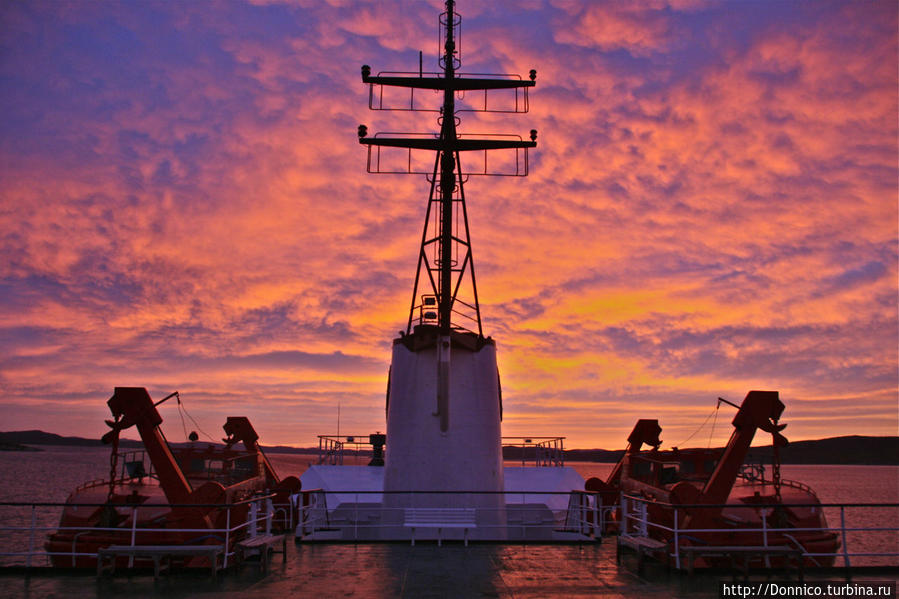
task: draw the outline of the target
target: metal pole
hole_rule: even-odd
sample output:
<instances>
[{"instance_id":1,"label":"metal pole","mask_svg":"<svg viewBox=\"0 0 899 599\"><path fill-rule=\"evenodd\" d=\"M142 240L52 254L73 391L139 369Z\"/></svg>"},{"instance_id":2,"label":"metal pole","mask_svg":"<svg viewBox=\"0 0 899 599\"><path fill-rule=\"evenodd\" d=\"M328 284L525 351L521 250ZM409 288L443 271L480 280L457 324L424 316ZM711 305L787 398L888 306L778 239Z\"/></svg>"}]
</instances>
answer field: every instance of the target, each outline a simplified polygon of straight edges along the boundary
<instances>
[{"instance_id":1,"label":"metal pole","mask_svg":"<svg viewBox=\"0 0 899 599\"><path fill-rule=\"evenodd\" d=\"M136 535L137 523L138 519L137 514L138 507L134 506L132 509L132 521L131 542L131 546L134 546L136 543ZM134 556L133 554L129 556L128 568L133 568Z\"/></svg>"},{"instance_id":2,"label":"metal pole","mask_svg":"<svg viewBox=\"0 0 899 599\"><path fill-rule=\"evenodd\" d=\"M31 514L31 525L30 529L29 550L26 562L26 567L31 567L31 563L32 555L34 551L34 537L36 521L36 506L32 503Z\"/></svg>"},{"instance_id":3,"label":"metal pole","mask_svg":"<svg viewBox=\"0 0 899 599\"><path fill-rule=\"evenodd\" d=\"M455 125L454 91L450 85L444 92L441 134L442 147L440 153L440 164L441 168L439 189L441 195L440 284L439 323L441 336L449 336L451 328L452 300L451 296L452 280L452 227L453 193L456 187L455 174L456 159L453 147L457 138ZM447 6L446 36L444 50L444 75L447 82L451 82L455 77L455 67L453 61L455 50L453 23L453 1L449 0Z\"/></svg>"},{"instance_id":4,"label":"metal pole","mask_svg":"<svg viewBox=\"0 0 899 599\"><path fill-rule=\"evenodd\" d=\"M674 543L675 561L676 569L680 570L679 540L678 508L676 506L674 509Z\"/></svg>"},{"instance_id":5,"label":"metal pole","mask_svg":"<svg viewBox=\"0 0 899 599\"><path fill-rule=\"evenodd\" d=\"M226 511L226 519L225 542L223 562L223 569L226 569L228 566L228 560L230 544L230 530L231 508L230 505Z\"/></svg>"},{"instance_id":6,"label":"metal pole","mask_svg":"<svg viewBox=\"0 0 899 599\"><path fill-rule=\"evenodd\" d=\"M522 500L521 504L522 508L521 514L522 530L522 540L527 540L525 518L526 520L526 504L525 495L526 494L522 493Z\"/></svg>"},{"instance_id":7,"label":"metal pole","mask_svg":"<svg viewBox=\"0 0 899 599\"><path fill-rule=\"evenodd\" d=\"M848 552L847 541L846 529L845 516L845 506L840 505L840 511L841 527L842 535L844 562L846 569L850 568L850 561Z\"/></svg>"}]
</instances>

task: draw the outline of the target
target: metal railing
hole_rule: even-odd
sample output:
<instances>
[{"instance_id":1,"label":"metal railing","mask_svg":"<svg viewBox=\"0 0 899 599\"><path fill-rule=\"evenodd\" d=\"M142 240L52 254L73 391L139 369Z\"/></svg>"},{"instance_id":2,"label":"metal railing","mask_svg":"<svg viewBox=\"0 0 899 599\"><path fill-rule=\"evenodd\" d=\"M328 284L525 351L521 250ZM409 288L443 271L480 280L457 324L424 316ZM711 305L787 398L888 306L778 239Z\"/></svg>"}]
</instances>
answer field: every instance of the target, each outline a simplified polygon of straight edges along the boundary
<instances>
[{"instance_id":1,"label":"metal railing","mask_svg":"<svg viewBox=\"0 0 899 599\"><path fill-rule=\"evenodd\" d=\"M534 466L543 467L549 466L554 467L564 467L564 437L512 437L502 436L502 450L509 448L521 455L517 457L510 457L509 459L521 460L521 465L524 466L532 462Z\"/></svg>"},{"instance_id":2,"label":"metal railing","mask_svg":"<svg viewBox=\"0 0 899 599\"><path fill-rule=\"evenodd\" d=\"M318 435L319 442L318 465L344 465L345 457L352 457L356 463L361 458L371 458L373 454L373 446L370 440L370 435L343 435L339 436L329 435Z\"/></svg>"},{"instance_id":3,"label":"metal railing","mask_svg":"<svg viewBox=\"0 0 899 599\"><path fill-rule=\"evenodd\" d=\"M564 467L564 437L506 437L502 438L502 449L514 454L507 458L511 461L520 461L522 466L530 464L539 467ZM371 458L373 449L369 435L319 435L318 465L344 465L346 457L352 457L356 463L361 458Z\"/></svg>"},{"instance_id":4,"label":"metal railing","mask_svg":"<svg viewBox=\"0 0 899 599\"><path fill-rule=\"evenodd\" d=\"M296 531L297 540L341 540L356 541L379 540L410 540L411 533L404 523L408 509L428 508L452 514L456 510L474 510L476 524L468 528L475 532L467 538L486 540L536 540L597 541L603 534L617 506L603 506L599 493L584 491L551 492L547 491L508 491L486 492L460 491L327 491L312 488L291 497L299 519ZM429 526L431 537L440 526ZM462 532L455 534L461 540Z\"/></svg>"},{"instance_id":5,"label":"metal railing","mask_svg":"<svg viewBox=\"0 0 899 599\"><path fill-rule=\"evenodd\" d=\"M620 503L620 536L656 538L667 542L666 557L673 560L676 568L682 569L684 547L696 544L702 534L727 534L736 539L760 538L762 547L772 546L778 541L785 541L811 563L819 565L832 560L834 564L841 562L844 567L875 565L899 566L899 553L896 542L899 531L899 503L851 504L818 503L782 505L778 504L674 504L623 494ZM680 524L689 509L724 509L757 511L762 527L696 528L684 528ZM831 516L839 515L839 526L814 527L779 527L773 522L775 509L785 508L822 509ZM834 533L840 541L834 552L809 551L797 537L805 533ZM876 550L881 546L892 547L892 551ZM739 545L741 540L733 540L730 545Z\"/></svg>"},{"instance_id":6,"label":"metal railing","mask_svg":"<svg viewBox=\"0 0 899 599\"><path fill-rule=\"evenodd\" d=\"M145 545L144 538L171 535L173 539L183 538L185 534L202 535L202 540L215 539L224 546L223 569L234 563L236 542L263 534L271 534L273 530L292 531L296 525L295 511L289 505L273 504L273 493L232 503L222 504L186 504L146 503L138 505L113 505L118 510L124 510L129 515L122 521L131 523L125 527L101 526L59 526L59 508L82 508L93 509L109 507L106 503L44 503L0 502L0 547L15 550L0 551L0 567L18 566L37 567L50 562L51 558L62 558L74 568L80 560L97 558L97 546L89 550L85 547L90 540L91 535L106 533L117 536L114 544L133 546ZM224 527L204 528L173 528L149 527L140 523L140 511L177 508L206 508L225 513ZM43 548L44 542L50 540L50 535L60 532L71 533L72 542L71 549L66 551L50 551ZM247 517L238 519L236 513L245 513ZM129 558L129 568L133 563L133 558Z\"/></svg>"},{"instance_id":7,"label":"metal railing","mask_svg":"<svg viewBox=\"0 0 899 599\"><path fill-rule=\"evenodd\" d=\"M163 503L114 506L127 515L124 527L102 526L59 526L59 509L67 507L91 510L108 506L100 503L38 503L0 502L0 546L8 550L0 553L0 567L40 567L51 564L64 567L85 566L85 560L96 560L98 548L109 544L139 546L162 534L184 539L184 535L200 537L191 540L190 545L213 539L225 547L222 568L234 564L237 542L261 534L270 534L273 529L294 532L300 540L316 539L336 530L346 539L367 540L374 536L385 539L384 531L400 531L395 540L407 540L411 529L402 525L406 508L432 506L436 495L453 505L476 505L489 496L506 496L476 508L478 530L483 538L515 540L550 540L561 535L567 540L597 541L601 537L614 506L602 507L598 494L587 492L557 492L531 491L482 493L462 492L406 492L393 494L406 496L408 505L384 508L379 499L392 493L360 491L329 493L319 490L304 491L291 498L291 504L278 505L272 502L273 494L228 504L188 505ZM140 521L142 510L180 508L207 508L224 511L224 526L209 528L169 528L149 527ZM52 533L69 533L64 542L71 538L71 546L64 550L43 548ZM117 534L115 541L99 544L90 537L99 533ZM371 499L378 499L377 507L373 507ZM430 538L427 531L419 538ZM129 568L135 559L129 558ZM449 511L461 508L447 507Z\"/></svg>"},{"instance_id":8,"label":"metal railing","mask_svg":"<svg viewBox=\"0 0 899 599\"><path fill-rule=\"evenodd\" d=\"M766 477L766 469L764 464L756 463L748 463L741 466L738 473L738 478L748 482L754 482L773 486L775 484L773 480ZM780 479L780 486L798 489L816 498L818 494L808 485L798 481L787 479Z\"/></svg>"}]
</instances>

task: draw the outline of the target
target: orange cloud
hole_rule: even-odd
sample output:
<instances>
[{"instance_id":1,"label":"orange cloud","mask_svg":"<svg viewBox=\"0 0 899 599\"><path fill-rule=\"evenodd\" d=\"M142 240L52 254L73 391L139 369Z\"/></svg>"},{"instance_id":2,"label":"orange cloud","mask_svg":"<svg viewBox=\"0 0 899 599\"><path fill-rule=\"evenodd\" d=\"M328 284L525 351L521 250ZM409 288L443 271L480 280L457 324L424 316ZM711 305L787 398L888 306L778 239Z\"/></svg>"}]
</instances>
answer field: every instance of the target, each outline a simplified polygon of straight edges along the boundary
<instances>
[{"instance_id":1,"label":"orange cloud","mask_svg":"<svg viewBox=\"0 0 899 599\"><path fill-rule=\"evenodd\" d=\"M892 3L840 3L827 7L772 3L756 7L687 1L646 4L568 3L463 6L463 71L539 72L526 116L461 114L463 132L539 133L528 179L472 177L465 185L485 331L497 339L504 392L506 435L567 435L569 446L620 447L637 417L660 417L668 440L683 441L709 413L718 395L738 400L752 387L781 389L794 439L852 433L896 434L897 331L897 9ZM178 388L215 429L232 410L247 410L267 443L308 445L335 420L337 401L358 431L383 429L386 376L391 338L406 322L428 188L425 177L368 176L354 129L363 122L373 131L433 132L437 115L368 111L360 64L386 71L417 70L417 50L425 50L425 70L434 70L436 19L443 3L365 4L338 2L262 2L173 11L165 5L15 5L1 15L9 50L1 56L0 125L0 386L7 427L94 430L113 385L147 385L155 395Z\"/></svg>"}]
</instances>

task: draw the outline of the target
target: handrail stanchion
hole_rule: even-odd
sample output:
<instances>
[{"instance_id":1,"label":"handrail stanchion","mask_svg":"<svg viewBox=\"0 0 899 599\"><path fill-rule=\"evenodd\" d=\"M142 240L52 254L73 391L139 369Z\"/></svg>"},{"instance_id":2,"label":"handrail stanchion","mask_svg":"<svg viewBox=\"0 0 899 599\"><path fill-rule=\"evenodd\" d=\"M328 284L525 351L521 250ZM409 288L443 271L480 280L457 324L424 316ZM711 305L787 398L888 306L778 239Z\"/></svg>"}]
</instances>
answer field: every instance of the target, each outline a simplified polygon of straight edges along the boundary
<instances>
[{"instance_id":1,"label":"handrail stanchion","mask_svg":"<svg viewBox=\"0 0 899 599\"><path fill-rule=\"evenodd\" d=\"M36 506L32 503L31 516L30 536L29 543L29 550L26 562L26 566L30 568L31 564L32 555L34 552L34 539L36 519Z\"/></svg>"},{"instance_id":2,"label":"handrail stanchion","mask_svg":"<svg viewBox=\"0 0 899 599\"><path fill-rule=\"evenodd\" d=\"M228 566L228 560L230 544L231 514L231 506L230 503L226 511L225 545L224 551L223 562L223 569L226 569Z\"/></svg>"},{"instance_id":3,"label":"handrail stanchion","mask_svg":"<svg viewBox=\"0 0 899 599\"><path fill-rule=\"evenodd\" d=\"M768 547L768 535L767 518L766 509L760 510L761 514L762 528L763 543L763 547ZM764 563L766 568L770 568L770 560L768 555L764 555Z\"/></svg>"},{"instance_id":4,"label":"handrail stanchion","mask_svg":"<svg viewBox=\"0 0 899 599\"><path fill-rule=\"evenodd\" d=\"M848 550L847 543L847 539L845 517L845 506L840 505L840 515L841 523L842 539L844 562L846 569L850 568L850 563Z\"/></svg>"},{"instance_id":5,"label":"handrail stanchion","mask_svg":"<svg viewBox=\"0 0 899 599\"><path fill-rule=\"evenodd\" d=\"M677 570L680 570L681 567L679 551L679 534L678 509L676 506L674 509L674 549L675 565Z\"/></svg>"},{"instance_id":6,"label":"handrail stanchion","mask_svg":"<svg viewBox=\"0 0 899 599\"><path fill-rule=\"evenodd\" d=\"M358 497L358 492L355 493L354 512L354 525L353 523L354 531L354 542L358 542L358 504L359 506Z\"/></svg>"},{"instance_id":7,"label":"handrail stanchion","mask_svg":"<svg viewBox=\"0 0 899 599\"><path fill-rule=\"evenodd\" d=\"M258 525L258 503L254 501L250 503L249 510L249 516L248 520L249 528L249 538L255 538L256 536Z\"/></svg>"},{"instance_id":8,"label":"handrail stanchion","mask_svg":"<svg viewBox=\"0 0 899 599\"><path fill-rule=\"evenodd\" d=\"M594 537L602 537L604 529L602 498L599 493L594 493L594 503L593 501L594 509L593 519L594 527Z\"/></svg>"},{"instance_id":9,"label":"handrail stanchion","mask_svg":"<svg viewBox=\"0 0 899 599\"><path fill-rule=\"evenodd\" d=\"M648 536L648 507L645 501L640 501L637 508L638 518L638 533L644 537Z\"/></svg>"},{"instance_id":10,"label":"handrail stanchion","mask_svg":"<svg viewBox=\"0 0 899 599\"><path fill-rule=\"evenodd\" d=\"M134 506L132 509L132 513L131 515L132 519L131 542L131 546L135 546L136 542L137 523L138 519L137 514L138 506ZM130 555L128 563L128 568L132 568L134 561L134 556Z\"/></svg>"},{"instance_id":11,"label":"handrail stanchion","mask_svg":"<svg viewBox=\"0 0 899 599\"><path fill-rule=\"evenodd\" d=\"M522 493L522 500L521 504L522 508L521 518L521 522L522 538L523 540L527 538L526 524L526 519L527 509L525 499L525 495L526 494Z\"/></svg>"}]
</instances>

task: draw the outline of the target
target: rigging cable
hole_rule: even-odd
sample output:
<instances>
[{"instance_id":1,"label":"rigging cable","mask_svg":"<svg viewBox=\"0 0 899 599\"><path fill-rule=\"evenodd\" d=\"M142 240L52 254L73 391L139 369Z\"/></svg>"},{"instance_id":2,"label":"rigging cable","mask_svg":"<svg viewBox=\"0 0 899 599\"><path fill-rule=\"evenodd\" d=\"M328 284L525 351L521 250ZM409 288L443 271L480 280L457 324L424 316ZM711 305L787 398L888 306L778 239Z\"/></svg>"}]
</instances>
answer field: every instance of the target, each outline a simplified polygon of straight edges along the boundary
<instances>
[{"instance_id":1,"label":"rigging cable","mask_svg":"<svg viewBox=\"0 0 899 599\"><path fill-rule=\"evenodd\" d=\"M715 412L714 413L715 415L710 432L709 437L707 448L708 449L710 448L713 436L717 423L717 416L721 403L720 399L716 404Z\"/></svg>"},{"instance_id":2,"label":"rigging cable","mask_svg":"<svg viewBox=\"0 0 899 599\"><path fill-rule=\"evenodd\" d=\"M180 395L176 396L179 415L184 436L185 439L188 439L189 437L187 430L183 411L180 399Z\"/></svg>"},{"instance_id":3,"label":"rigging cable","mask_svg":"<svg viewBox=\"0 0 899 599\"><path fill-rule=\"evenodd\" d=\"M214 443L217 441L214 438L201 428L197 421L193 418L182 404L179 394L177 397L178 402L179 410L183 410L183 412L190 420L194 425L198 431L204 435L210 441Z\"/></svg>"},{"instance_id":4,"label":"rigging cable","mask_svg":"<svg viewBox=\"0 0 899 599\"><path fill-rule=\"evenodd\" d=\"M706 417L706 419L699 426L690 436L676 447L681 447L685 446L687 442L691 439L701 430L702 430L708 421L713 415L717 413L717 406L716 409Z\"/></svg>"}]
</instances>

